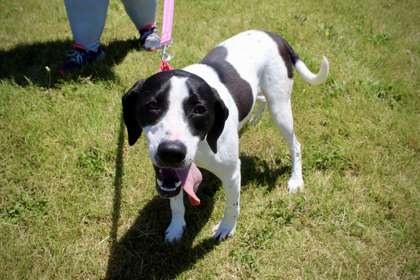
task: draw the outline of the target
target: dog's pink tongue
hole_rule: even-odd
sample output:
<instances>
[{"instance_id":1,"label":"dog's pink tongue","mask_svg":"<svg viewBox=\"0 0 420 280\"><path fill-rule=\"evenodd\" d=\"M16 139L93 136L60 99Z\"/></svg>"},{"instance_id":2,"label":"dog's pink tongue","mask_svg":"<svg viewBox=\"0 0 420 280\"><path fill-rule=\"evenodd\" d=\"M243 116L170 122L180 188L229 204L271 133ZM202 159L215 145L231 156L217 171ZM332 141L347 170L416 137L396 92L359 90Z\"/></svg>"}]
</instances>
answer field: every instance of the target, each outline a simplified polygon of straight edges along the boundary
<instances>
[{"instance_id":1,"label":"dog's pink tongue","mask_svg":"<svg viewBox=\"0 0 420 280\"><path fill-rule=\"evenodd\" d=\"M192 163L186 174L183 174L184 179L182 185L183 183L183 187L184 191L188 194L188 197L190 201L193 206L196 206L200 204L200 200L196 195L195 191L196 192L202 180L202 175L200 171L197 166L193 163Z\"/></svg>"}]
</instances>

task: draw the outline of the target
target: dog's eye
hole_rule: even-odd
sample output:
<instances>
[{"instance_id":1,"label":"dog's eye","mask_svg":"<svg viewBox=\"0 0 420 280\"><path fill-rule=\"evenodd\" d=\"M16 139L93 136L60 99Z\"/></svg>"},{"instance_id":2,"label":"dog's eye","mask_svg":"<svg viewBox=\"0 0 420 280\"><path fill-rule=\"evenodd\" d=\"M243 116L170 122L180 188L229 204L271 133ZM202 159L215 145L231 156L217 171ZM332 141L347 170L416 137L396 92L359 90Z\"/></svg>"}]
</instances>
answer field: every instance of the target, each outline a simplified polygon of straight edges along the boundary
<instances>
[{"instance_id":1,"label":"dog's eye","mask_svg":"<svg viewBox=\"0 0 420 280\"><path fill-rule=\"evenodd\" d=\"M155 111L160 110L160 108L158 102L155 100L151 100L147 102L146 101L145 106L146 110L151 111Z\"/></svg>"},{"instance_id":2,"label":"dog's eye","mask_svg":"<svg viewBox=\"0 0 420 280\"><path fill-rule=\"evenodd\" d=\"M194 115L195 114L199 114L200 115L206 113L207 111L206 107L202 105L199 104L195 106L193 110Z\"/></svg>"}]
</instances>

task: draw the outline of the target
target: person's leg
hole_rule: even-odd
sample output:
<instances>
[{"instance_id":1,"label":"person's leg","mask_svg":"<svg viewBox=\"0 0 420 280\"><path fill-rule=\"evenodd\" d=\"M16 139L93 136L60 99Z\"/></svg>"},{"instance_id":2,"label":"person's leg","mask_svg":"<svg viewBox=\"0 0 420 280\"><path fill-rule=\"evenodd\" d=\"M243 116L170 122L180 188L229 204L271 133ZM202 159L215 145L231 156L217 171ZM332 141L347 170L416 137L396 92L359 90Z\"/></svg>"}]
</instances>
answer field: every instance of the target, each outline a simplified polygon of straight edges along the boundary
<instances>
[{"instance_id":1,"label":"person's leg","mask_svg":"<svg viewBox=\"0 0 420 280\"><path fill-rule=\"evenodd\" d=\"M63 75L70 72L81 69L85 65L93 62L102 59L105 55L100 45L100 39L105 23L109 0L64 0L69 23L73 34L74 43L71 50L68 54L63 66L60 68L59 73Z\"/></svg>"},{"instance_id":2,"label":"person's leg","mask_svg":"<svg viewBox=\"0 0 420 280\"><path fill-rule=\"evenodd\" d=\"M155 22L156 18L156 12L157 0L123 0L124 6L128 15L135 25L141 36L140 41L141 44L145 49L150 50L156 49L160 47L160 39L157 33Z\"/></svg>"},{"instance_id":3,"label":"person's leg","mask_svg":"<svg viewBox=\"0 0 420 280\"><path fill-rule=\"evenodd\" d=\"M127 13L135 25L138 31L140 31L145 28L149 28L155 25L156 10L157 2L156 0L123 0L124 5Z\"/></svg>"},{"instance_id":4,"label":"person's leg","mask_svg":"<svg viewBox=\"0 0 420 280\"><path fill-rule=\"evenodd\" d=\"M89 50L96 51L100 45L100 39L105 23L109 0L65 0L65 7L75 43L81 45L84 49Z\"/></svg>"}]
</instances>

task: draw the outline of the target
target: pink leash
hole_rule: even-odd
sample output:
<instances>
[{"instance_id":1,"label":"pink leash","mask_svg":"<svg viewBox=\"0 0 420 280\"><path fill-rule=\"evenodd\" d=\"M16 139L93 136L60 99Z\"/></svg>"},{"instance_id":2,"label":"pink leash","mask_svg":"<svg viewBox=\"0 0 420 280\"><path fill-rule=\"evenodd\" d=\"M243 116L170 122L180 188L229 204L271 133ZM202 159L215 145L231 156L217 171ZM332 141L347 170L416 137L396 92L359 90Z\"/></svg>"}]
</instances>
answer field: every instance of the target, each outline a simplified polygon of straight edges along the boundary
<instances>
[{"instance_id":1,"label":"pink leash","mask_svg":"<svg viewBox=\"0 0 420 280\"><path fill-rule=\"evenodd\" d=\"M173 17L174 13L174 0L164 0L162 30L161 40L160 43L163 48L162 51L160 67L160 71L166 71L174 69L169 63L170 57L168 50L169 47L172 42Z\"/></svg>"}]
</instances>

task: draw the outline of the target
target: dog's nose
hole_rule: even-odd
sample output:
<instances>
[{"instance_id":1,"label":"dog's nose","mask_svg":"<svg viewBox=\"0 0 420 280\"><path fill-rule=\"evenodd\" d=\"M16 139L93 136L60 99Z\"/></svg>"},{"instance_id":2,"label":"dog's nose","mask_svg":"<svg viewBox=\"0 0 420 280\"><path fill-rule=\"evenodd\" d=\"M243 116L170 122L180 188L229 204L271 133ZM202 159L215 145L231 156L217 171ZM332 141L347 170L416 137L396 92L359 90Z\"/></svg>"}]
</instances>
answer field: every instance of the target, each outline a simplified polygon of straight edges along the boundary
<instances>
[{"instance_id":1,"label":"dog's nose","mask_svg":"<svg viewBox=\"0 0 420 280\"><path fill-rule=\"evenodd\" d=\"M165 141L161 143L160 143L158 147L157 154L159 158L164 164L173 165L180 164L184 159L186 155L187 151L186 147L182 142L178 141Z\"/></svg>"}]
</instances>

